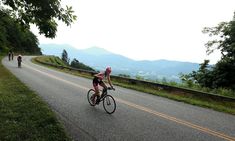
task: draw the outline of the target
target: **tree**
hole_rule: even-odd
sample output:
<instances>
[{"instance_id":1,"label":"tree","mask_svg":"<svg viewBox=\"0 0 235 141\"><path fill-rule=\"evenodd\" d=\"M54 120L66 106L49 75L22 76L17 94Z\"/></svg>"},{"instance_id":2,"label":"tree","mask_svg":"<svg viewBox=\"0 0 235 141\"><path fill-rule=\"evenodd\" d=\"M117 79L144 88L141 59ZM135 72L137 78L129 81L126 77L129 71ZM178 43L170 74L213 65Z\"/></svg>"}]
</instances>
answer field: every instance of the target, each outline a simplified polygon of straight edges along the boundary
<instances>
[{"instance_id":1,"label":"tree","mask_svg":"<svg viewBox=\"0 0 235 141\"><path fill-rule=\"evenodd\" d=\"M235 89L235 39L235 11L234 13L233 20L229 22L224 22L220 23L217 27L209 28L204 28L203 32L209 34L209 36L212 36L217 38L210 41L206 44L208 54L212 53L215 50L220 50L222 56L221 60L217 63L215 65L210 73L211 76L213 77L211 87L215 88L222 87L228 88Z\"/></svg>"},{"instance_id":2,"label":"tree","mask_svg":"<svg viewBox=\"0 0 235 141\"><path fill-rule=\"evenodd\" d=\"M80 62L76 59L74 58L72 61L70 66L75 68L87 70L92 71L96 71L94 69L89 66L86 65Z\"/></svg>"},{"instance_id":3,"label":"tree","mask_svg":"<svg viewBox=\"0 0 235 141\"><path fill-rule=\"evenodd\" d=\"M67 51L64 49L62 53L62 56L61 57L62 61L68 64L69 64L69 61L71 60L69 60Z\"/></svg>"},{"instance_id":4,"label":"tree","mask_svg":"<svg viewBox=\"0 0 235 141\"><path fill-rule=\"evenodd\" d=\"M75 19L76 21L76 16L72 14L75 12L72 9L72 7L66 6L66 8L62 8L60 4L61 0L5 0L0 2L0 9L4 9L8 11L12 17L18 21L25 28L29 29L30 25L31 24L29 23L34 24L38 27L39 31L40 34L44 34L46 36L44 37L54 38L56 34L57 29L57 25L56 21L61 21L65 23L68 27ZM1 2L4 5L6 6L1 6Z\"/></svg>"},{"instance_id":5,"label":"tree","mask_svg":"<svg viewBox=\"0 0 235 141\"><path fill-rule=\"evenodd\" d=\"M221 51L222 56L221 60L217 62L214 66L211 67L208 65L209 61L205 61L201 66L197 72L193 72L189 74L189 78L194 78L195 82L204 87L215 88L224 87L222 88L227 88L235 90L235 13L232 21L228 22L221 22L218 26L210 28L211 27L207 27L203 29L203 33L207 34L211 37L216 37L206 43L207 53L210 54L214 52L212 51L219 50Z\"/></svg>"},{"instance_id":6,"label":"tree","mask_svg":"<svg viewBox=\"0 0 235 141\"><path fill-rule=\"evenodd\" d=\"M204 63L200 64L200 67L198 71L194 71L190 73L185 75L186 74L182 74L181 76L181 80L186 83L189 87L192 87L194 83L201 85L199 86L207 87L211 87L212 85L213 80L211 79L213 79L211 73L212 75L211 71L211 67L209 65L209 60L204 60Z\"/></svg>"},{"instance_id":7,"label":"tree","mask_svg":"<svg viewBox=\"0 0 235 141\"><path fill-rule=\"evenodd\" d=\"M220 50L222 55L222 59L227 58L234 59L235 55L235 49L234 51L235 45L235 13L234 11L234 16L232 21L228 22L222 22L216 27L211 27L213 28L207 27L206 26L203 30L203 33L208 34L209 34L210 37L216 37L216 39L211 40L206 43L207 53L210 54L215 50Z\"/></svg>"},{"instance_id":8,"label":"tree","mask_svg":"<svg viewBox=\"0 0 235 141\"><path fill-rule=\"evenodd\" d=\"M7 43L8 43L6 35L7 34L6 25L7 21L9 20L8 18L3 15L5 15L4 12L0 11L0 51L2 52L6 52L7 50Z\"/></svg>"},{"instance_id":9,"label":"tree","mask_svg":"<svg viewBox=\"0 0 235 141\"><path fill-rule=\"evenodd\" d=\"M21 25L16 22L16 20L10 17L8 12L3 10L2 12L0 9L0 50L5 52L10 49L17 52L21 52L23 53L25 52L35 54L41 54L41 51L39 47L38 46L38 40L36 36L28 29L24 29Z\"/></svg>"}]
</instances>

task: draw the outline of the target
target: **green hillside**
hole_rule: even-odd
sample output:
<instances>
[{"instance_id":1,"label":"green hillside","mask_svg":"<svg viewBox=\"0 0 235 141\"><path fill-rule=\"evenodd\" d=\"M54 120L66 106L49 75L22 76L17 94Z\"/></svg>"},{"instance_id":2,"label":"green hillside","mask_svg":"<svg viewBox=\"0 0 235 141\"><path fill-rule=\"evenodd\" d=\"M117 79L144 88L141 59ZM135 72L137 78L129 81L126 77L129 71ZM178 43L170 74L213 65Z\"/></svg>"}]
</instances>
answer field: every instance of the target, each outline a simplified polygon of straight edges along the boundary
<instances>
[{"instance_id":1,"label":"green hillside","mask_svg":"<svg viewBox=\"0 0 235 141\"><path fill-rule=\"evenodd\" d=\"M39 56L41 57L37 57L36 59L42 62L50 63L54 65L58 65L68 67L69 65L62 61L59 57L55 56Z\"/></svg>"},{"instance_id":2,"label":"green hillside","mask_svg":"<svg viewBox=\"0 0 235 141\"><path fill-rule=\"evenodd\" d=\"M36 57L36 61L37 60L41 62L50 63L50 64L62 66L67 67L71 67L79 69L87 70L91 71L95 71L94 69L89 66L82 63L75 59L70 63L70 65L67 63L66 63L59 58L60 57L54 56L38 56L40 57Z\"/></svg>"}]
</instances>

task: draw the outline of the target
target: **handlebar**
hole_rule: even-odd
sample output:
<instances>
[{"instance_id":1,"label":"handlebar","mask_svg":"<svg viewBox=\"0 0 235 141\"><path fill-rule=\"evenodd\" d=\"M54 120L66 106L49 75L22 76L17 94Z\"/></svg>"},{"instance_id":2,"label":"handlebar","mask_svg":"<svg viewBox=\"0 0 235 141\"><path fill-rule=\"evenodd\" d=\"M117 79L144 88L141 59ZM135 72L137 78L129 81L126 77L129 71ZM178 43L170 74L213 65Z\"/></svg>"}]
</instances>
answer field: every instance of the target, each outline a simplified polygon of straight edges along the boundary
<instances>
[{"instance_id":1,"label":"handlebar","mask_svg":"<svg viewBox=\"0 0 235 141\"><path fill-rule=\"evenodd\" d=\"M114 90L115 92L115 88L111 87L106 88L109 90Z\"/></svg>"}]
</instances>

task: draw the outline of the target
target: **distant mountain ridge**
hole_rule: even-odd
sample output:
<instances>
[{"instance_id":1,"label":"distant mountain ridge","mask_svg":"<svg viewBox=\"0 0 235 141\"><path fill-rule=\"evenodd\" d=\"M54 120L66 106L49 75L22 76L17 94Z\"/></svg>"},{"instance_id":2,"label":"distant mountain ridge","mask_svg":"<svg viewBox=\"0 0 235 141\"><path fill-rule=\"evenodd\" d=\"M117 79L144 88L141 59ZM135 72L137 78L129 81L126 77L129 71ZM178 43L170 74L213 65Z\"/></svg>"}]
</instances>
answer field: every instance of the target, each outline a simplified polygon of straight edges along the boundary
<instances>
[{"instance_id":1,"label":"distant mountain ridge","mask_svg":"<svg viewBox=\"0 0 235 141\"><path fill-rule=\"evenodd\" d=\"M179 73L189 73L194 70L198 70L199 64L195 63L175 61L163 60L147 61L149 60L137 61L118 54L112 53L102 48L97 47L93 47L86 49L77 49L69 45L65 44L41 44L40 47L42 49L42 53L46 55L55 55L60 57L64 48L66 50L71 61L74 58L78 59L79 61L92 67L98 70L103 70L107 66L111 66L113 69L113 74L117 75L120 74L126 74L132 77L140 76L146 79L152 79L152 80L165 78L168 80L179 81Z\"/></svg>"}]
</instances>

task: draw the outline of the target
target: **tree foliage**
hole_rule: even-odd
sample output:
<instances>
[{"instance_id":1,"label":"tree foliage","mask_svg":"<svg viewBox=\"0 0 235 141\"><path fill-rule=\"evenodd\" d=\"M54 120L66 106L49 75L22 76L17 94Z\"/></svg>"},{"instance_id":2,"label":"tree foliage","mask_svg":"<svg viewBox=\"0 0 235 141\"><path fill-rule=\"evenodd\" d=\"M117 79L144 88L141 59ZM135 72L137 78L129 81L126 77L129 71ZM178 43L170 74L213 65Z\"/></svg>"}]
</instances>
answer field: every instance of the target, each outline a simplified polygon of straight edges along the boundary
<instances>
[{"instance_id":1,"label":"tree foliage","mask_svg":"<svg viewBox=\"0 0 235 141\"><path fill-rule=\"evenodd\" d=\"M94 69L89 66L86 65L80 62L76 59L74 58L71 63L70 66L74 68L83 69L83 70L96 71Z\"/></svg>"},{"instance_id":2,"label":"tree foliage","mask_svg":"<svg viewBox=\"0 0 235 141\"><path fill-rule=\"evenodd\" d=\"M69 64L70 60L69 60L67 51L64 49L62 53L61 59L63 59L61 60L67 64Z\"/></svg>"},{"instance_id":3,"label":"tree foliage","mask_svg":"<svg viewBox=\"0 0 235 141\"><path fill-rule=\"evenodd\" d=\"M16 52L20 52L24 53L24 52L36 54L41 54L40 48L38 46L38 40L36 36L28 29L24 29L16 20L10 17L8 12L3 10L0 10L0 51L6 51L10 49Z\"/></svg>"},{"instance_id":4,"label":"tree foliage","mask_svg":"<svg viewBox=\"0 0 235 141\"><path fill-rule=\"evenodd\" d=\"M61 0L4 0L0 2L0 51L6 51L10 49L14 51L41 54L40 48L38 48L38 40L36 36L30 31L30 24L34 24L38 27L40 35L44 33L45 37L53 38L56 36L57 26L57 21L63 21L68 27L77 18L73 14L74 12L71 7L66 6L66 8L61 7Z\"/></svg>"},{"instance_id":5,"label":"tree foliage","mask_svg":"<svg viewBox=\"0 0 235 141\"><path fill-rule=\"evenodd\" d=\"M207 34L211 37L215 38L211 40L206 43L207 53L209 54L213 53L214 50L220 50L222 57L220 61L219 61L213 66L208 65L209 61L207 60L202 64L198 71L195 71L187 75L181 77L185 80L186 77L187 81L193 81L201 86L205 87L214 88L219 88L219 87L232 89L235 90L235 13L232 21L228 22L223 22L218 25L218 26L210 28L211 27L207 27L203 29L203 33Z\"/></svg>"},{"instance_id":6,"label":"tree foliage","mask_svg":"<svg viewBox=\"0 0 235 141\"><path fill-rule=\"evenodd\" d=\"M39 31L40 34L44 34L46 36L44 37L54 38L56 34L57 29L57 25L56 21L61 21L65 23L68 27L75 19L76 21L76 16L72 14L75 12L72 9L72 7L66 6L66 8L63 8L60 3L61 3L61 0L3 0L0 4L2 3L4 6L0 5L0 9L4 9L9 11L10 15L20 23L25 28L29 29L30 25L31 24L29 23L34 24L38 27Z\"/></svg>"}]
</instances>

